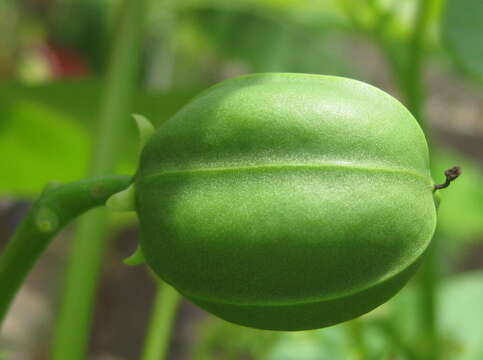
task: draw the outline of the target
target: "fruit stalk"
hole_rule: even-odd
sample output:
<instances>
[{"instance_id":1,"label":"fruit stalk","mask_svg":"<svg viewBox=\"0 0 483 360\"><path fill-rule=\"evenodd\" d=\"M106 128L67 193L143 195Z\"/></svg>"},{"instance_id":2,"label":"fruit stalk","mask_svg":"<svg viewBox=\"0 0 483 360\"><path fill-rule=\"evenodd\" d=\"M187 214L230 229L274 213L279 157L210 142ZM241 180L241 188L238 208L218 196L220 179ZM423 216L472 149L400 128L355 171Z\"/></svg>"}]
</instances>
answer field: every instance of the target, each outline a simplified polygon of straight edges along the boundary
<instances>
[{"instance_id":1,"label":"fruit stalk","mask_svg":"<svg viewBox=\"0 0 483 360\"><path fill-rule=\"evenodd\" d=\"M51 185L46 188L32 207L16 231L4 250L0 255L0 325L4 318L16 293L35 262L57 233L70 221L86 211L93 208L104 204L108 197L126 187L132 179L127 176L116 176L114 177L105 177L81 181L63 185Z\"/></svg>"}]
</instances>

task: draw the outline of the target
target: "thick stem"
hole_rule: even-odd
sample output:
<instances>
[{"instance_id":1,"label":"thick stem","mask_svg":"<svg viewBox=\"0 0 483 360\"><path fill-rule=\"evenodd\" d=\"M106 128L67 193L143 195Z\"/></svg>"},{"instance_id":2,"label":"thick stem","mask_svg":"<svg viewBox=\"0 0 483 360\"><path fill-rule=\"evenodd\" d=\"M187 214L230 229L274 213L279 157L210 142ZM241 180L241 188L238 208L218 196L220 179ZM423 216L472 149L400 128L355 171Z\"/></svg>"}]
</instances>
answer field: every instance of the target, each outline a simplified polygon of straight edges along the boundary
<instances>
[{"instance_id":1,"label":"thick stem","mask_svg":"<svg viewBox=\"0 0 483 360\"><path fill-rule=\"evenodd\" d=\"M358 318L350 321L345 324L345 328L348 336L351 342L351 349L353 349L353 356L354 360L363 360L368 358L368 351L366 343L364 337L364 330L362 322Z\"/></svg>"},{"instance_id":2,"label":"thick stem","mask_svg":"<svg viewBox=\"0 0 483 360\"><path fill-rule=\"evenodd\" d=\"M181 297L172 287L165 283L160 282L157 289L157 294L153 304L150 322L144 345L142 360L162 360L166 358L169 343L171 336L171 331L178 305Z\"/></svg>"},{"instance_id":3,"label":"thick stem","mask_svg":"<svg viewBox=\"0 0 483 360\"><path fill-rule=\"evenodd\" d=\"M115 172L122 148L123 139L130 109L130 101L134 92L138 73L146 0L124 0L118 31L115 33L114 46L109 64L105 92L101 102L99 124L90 175L95 176ZM86 358L86 347L96 285L105 244L107 214L103 209L89 214L81 219L76 238L74 239L69 268L67 272L66 286L61 306L58 323L55 330L52 356L53 360L81 360Z\"/></svg>"},{"instance_id":4,"label":"thick stem","mask_svg":"<svg viewBox=\"0 0 483 360\"><path fill-rule=\"evenodd\" d=\"M439 241L437 233L436 233L427 251L425 258L418 275L417 280L417 284L419 289L418 310L419 328L418 341L420 341L418 354L420 359L435 360L440 359L440 346L438 338L437 307L437 291L439 284L439 276L438 272L439 266Z\"/></svg>"},{"instance_id":5,"label":"thick stem","mask_svg":"<svg viewBox=\"0 0 483 360\"><path fill-rule=\"evenodd\" d=\"M408 108L425 131L424 104L425 100L423 72L424 64L424 45L426 40L431 11L435 4L433 0L419 0L411 35L407 43L406 63L402 63L389 44L382 39L378 38L380 44L395 74L404 97ZM420 333L417 337L425 343L417 347L421 350L416 355L422 359L439 359L440 353L438 338L436 307L437 300L436 295L438 284L438 270L439 266L438 245L437 231L433 238L432 243L428 250L417 279L419 297L418 316Z\"/></svg>"},{"instance_id":6,"label":"thick stem","mask_svg":"<svg viewBox=\"0 0 483 360\"><path fill-rule=\"evenodd\" d=\"M438 285L439 253L438 249L439 245L438 236L435 235L431 244L427 251L425 260L418 275L419 299L419 308L418 317L420 320L420 337L424 342L421 347L420 357L429 360L440 358L440 351L438 338L437 319L437 302L436 293ZM409 41L408 60L405 74L403 79L404 83L403 89L409 109L418 121L424 130L425 126L423 107L425 99L424 92L423 65L424 55L424 43L426 40L430 16L433 4L433 0L419 0L417 11L415 17L415 22L412 31L412 35Z\"/></svg>"},{"instance_id":7,"label":"thick stem","mask_svg":"<svg viewBox=\"0 0 483 360\"><path fill-rule=\"evenodd\" d=\"M107 177L81 181L64 185L47 187L32 207L16 231L4 250L0 255L0 325L4 318L15 295L23 281L38 258L54 237L68 222L90 209L104 204L108 197L128 186L132 178L125 176Z\"/></svg>"},{"instance_id":8,"label":"thick stem","mask_svg":"<svg viewBox=\"0 0 483 360\"><path fill-rule=\"evenodd\" d=\"M418 275L419 301L418 314L420 335L418 336L423 342L420 347L419 355L422 359L435 360L440 358L440 347L438 331L437 314L437 291L439 280L438 272L439 266L439 244L438 233L437 229L431 244L427 251L425 260ZM419 2L412 34L409 44L409 52L408 61L404 78L404 84L403 88L407 103L409 109L425 130L425 125L423 109L425 100L424 91L423 67L424 53L424 43L426 39L430 16L431 11L434 4L433 0L420 0Z\"/></svg>"},{"instance_id":9,"label":"thick stem","mask_svg":"<svg viewBox=\"0 0 483 360\"><path fill-rule=\"evenodd\" d=\"M433 0L419 0L417 10L415 16L415 20L408 46L408 56L406 70L403 79L403 89L407 105L415 118L419 121L422 127L424 123L423 105L425 100L423 72L424 49L431 12L433 4Z\"/></svg>"}]
</instances>

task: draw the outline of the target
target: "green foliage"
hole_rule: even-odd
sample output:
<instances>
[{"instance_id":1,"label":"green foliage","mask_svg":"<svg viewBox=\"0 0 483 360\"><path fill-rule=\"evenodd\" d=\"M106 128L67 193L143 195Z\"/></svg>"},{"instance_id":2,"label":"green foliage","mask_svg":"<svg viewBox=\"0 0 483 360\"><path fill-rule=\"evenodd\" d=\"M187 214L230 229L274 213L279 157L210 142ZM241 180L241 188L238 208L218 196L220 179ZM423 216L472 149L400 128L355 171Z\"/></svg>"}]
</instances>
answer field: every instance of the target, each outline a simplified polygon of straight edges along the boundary
<instances>
[{"instance_id":1,"label":"green foliage","mask_svg":"<svg viewBox=\"0 0 483 360\"><path fill-rule=\"evenodd\" d=\"M319 331L288 333L279 334L278 338L271 351L268 357L269 360L321 360L350 359L353 350L349 340L346 335L345 329L345 325L339 325Z\"/></svg>"},{"instance_id":2,"label":"green foliage","mask_svg":"<svg viewBox=\"0 0 483 360\"><path fill-rule=\"evenodd\" d=\"M185 0L180 4L180 8L185 9L209 8L225 10L244 10L252 12L271 12L286 16L293 16L310 14L315 18L319 18L321 23L331 19L337 19L341 22L343 17L338 5L339 0L313 0L309 1L289 0L234 0L229 2L222 0Z\"/></svg>"},{"instance_id":3,"label":"green foliage","mask_svg":"<svg viewBox=\"0 0 483 360\"><path fill-rule=\"evenodd\" d=\"M346 61L335 53L333 49L329 49L326 43L331 33L327 31L333 23L329 21L325 23L319 19L308 19L304 17L299 19L285 15L279 11L274 14L261 11L257 9L227 9L215 7L207 7L188 10L183 15L184 21L189 21L196 26L196 30L209 39L218 51L229 58L240 61L249 66L251 72L279 71L321 73L330 74L343 74L347 75L351 72L350 67Z\"/></svg>"},{"instance_id":4,"label":"green foliage","mask_svg":"<svg viewBox=\"0 0 483 360\"><path fill-rule=\"evenodd\" d=\"M285 330L309 329L332 325L360 315L383 303L402 287L417 265L433 234L436 218L426 141L416 121L400 103L380 90L360 82L343 78L296 74L261 74L226 81L204 92L159 128L143 150L136 185L136 204L143 234L141 245L148 263L158 275L200 306L230 321L259 328Z\"/></svg>"},{"instance_id":5,"label":"green foliage","mask_svg":"<svg viewBox=\"0 0 483 360\"><path fill-rule=\"evenodd\" d=\"M106 55L105 48L109 46L108 35L108 23L107 8L103 1L91 0L83 0L81 1L66 1L58 4L53 8L56 10L48 23L48 28L50 40L69 49L82 49L83 55L88 60L90 67L98 73L102 73L105 67L105 59Z\"/></svg>"},{"instance_id":6,"label":"green foliage","mask_svg":"<svg viewBox=\"0 0 483 360\"><path fill-rule=\"evenodd\" d=\"M483 271L473 271L445 278L437 294L439 298L437 312L440 330L440 344L442 348L441 360L480 360L483 354L483 339L481 335L483 331L481 300L483 296ZM418 307L418 297L414 287L408 286L394 300L391 304L395 317L392 318L392 323L396 327L399 341L413 344L416 348L424 339L418 339L418 316L414 309Z\"/></svg>"},{"instance_id":7,"label":"green foliage","mask_svg":"<svg viewBox=\"0 0 483 360\"><path fill-rule=\"evenodd\" d=\"M384 338L379 330L368 321L355 320L350 322L336 326L309 332L283 333L278 334L277 339L267 359L268 360L354 360L358 359L371 360L382 360L390 359L394 353L389 350ZM358 334L353 334L355 330ZM357 338L357 342L353 341Z\"/></svg>"},{"instance_id":8,"label":"green foliage","mask_svg":"<svg viewBox=\"0 0 483 360\"><path fill-rule=\"evenodd\" d=\"M216 64L235 63L243 71L293 71L353 75L350 61L339 56L330 39L342 29L350 29L350 16L355 22L352 30L374 36L394 63L394 70L405 69L409 36L413 34L414 12L419 0L318 0L314 1L280 0L187 0L176 5L176 29L163 29L169 38L173 33L180 49L179 34L189 28L188 43L195 51L176 55L176 87L185 82L190 86L214 65L210 61L204 68L199 57L216 57ZM0 85L0 104L3 116L0 126L0 150L6 160L0 163L0 195L29 196L38 192L42 185L53 179L65 182L85 176L90 148L90 140L98 114L97 104L102 92L97 81L75 81L36 87L24 87L10 84ZM280 334L244 328L218 320L204 328L199 359L211 359L220 356L225 359L242 359L247 358L276 360L345 359L413 359L409 347L416 349L423 342L414 309L420 306L412 289L404 291L381 310L387 315L382 322L366 316L360 324L364 349L359 349L350 326L336 326L318 331ZM170 214L168 227L194 234L198 232L197 221L220 222L222 238L201 233L203 244L195 255L194 280L210 265L222 275L229 272L235 258L240 270L236 275L240 277L247 274L245 268L253 266L246 254L229 254L214 266L203 246L217 240L222 247L234 237L227 229L244 221L238 232L252 236L256 222L274 223L282 217L288 225L276 224L287 232L293 216L301 216L306 223L315 211L294 212L282 207L256 213L260 208L250 207L254 190L243 188L238 199L231 192L240 191L240 184L251 180L242 176L232 182L216 180L206 195L198 191L199 203L191 202L196 211L180 211L186 198L205 183L194 176L182 176L170 181L165 204L158 209L160 214ZM461 154L440 150L432 153L432 167L436 182L442 182L443 170L454 164L462 165L464 175L456 183L444 192L438 217L439 229L446 250L477 240L483 232L483 193L481 189L483 174L480 167ZM482 274L474 273L452 279L443 285L442 300L439 313L444 329L440 340L445 353L444 359L478 360L483 358L483 349L480 307ZM458 64L481 79L483 72L483 56L481 44L483 8L479 0L447 0L443 26L444 38ZM104 6L93 1L73 2L80 12L81 21L69 23L70 16L60 17L52 28L57 41L67 44L80 44L98 71L107 55L103 53L105 37ZM138 94L135 100L135 111L145 114L158 125L173 114L194 92L180 94L172 93L164 95ZM137 138L132 137L122 146L124 162L119 170L131 174L135 171ZM173 151L186 147L193 149L199 142L216 140L220 133L214 135L205 128L195 128L205 136L201 140L192 136L173 140ZM432 48L442 0L432 0L429 23L432 31L424 45L426 51ZM348 191L363 185L350 183L342 190L327 186L330 196L338 195L344 206L362 200ZM282 194L290 199L296 198L304 181L295 178L285 186L278 186L273 192L274 197ZM269 275L262 271L279 257L275 251L265 251L250 281ZM233 141L233 155L250 145L258 152L257 145ZM287 274L280 272L277 277L290 285L294 271ZM283 148L293 140L294 129L289 128L284 139ZM313 248L308 248L303 265L310 265ZM229 125L220 130L230 143ZM184 158L177 164L177 153L172 162L178 167L186 163ZM333 227L327 225L320 234L332 233ZM250 218L230 216L244 214L248 210L252 212ZM192 72L182 65L193 60ZM211 160L217 162L220 152L213 152ZM276 177L264 176L259 182L271 181ZM367 220L359 226L371 227L375 224ZM225 204L215 204L216 197L223 197ZM172 262L173 268L191 268ZM235 213L239 203L248 207ZM270 133L265 136L267 142L276 135ZM303 142L307 133L294 140ZM268 196L252 201L262 203ZM310 147L310 141L304 141L303 147ZM94 41L88 33L97 33ZM337 277L323 284L339 281ZM163 1L152 6L165 6Z\"/></svg>"},{"instance_id":9,"label":"green foliage","mask_svg":"<svg viewBox=\"0 0 483 360\"><path fill-rule=\"evenodd\" d=\"M214 359L216 355L223 354L223 359L244 359L248 355L253 359L278 360L349 360L362 359L366 360L415 359L413 352L407 353L407 344L417 344L424 339L418 339L418 324L417 313L413 310L419 306L414 286L408 286L380 310L355 321L360 328L361 342L365 345L363 350L354 343L352 331L353 322L313 331L275 333L256 330L231 324L215 318L211 318L203 323L200 329L201 336L195 349L194 360ZM480 305L483 294L483 271L474 271L450 277L443 284L439 292L440 301L438 308L441 330L442 360L480 360L483 354L483 340L481 336L483 332L483 311Z\"/></svg>"},{"instance_id":10,"label":"green foliage","mask_svg":"<svg viewBox=\"0 0 483 360\"><path fill-rule=\"evenodd\" d=\"M2 193L14 193L18 195L22 193L38 193L44 185L53 179L63 182L67 182L80 177L85 173L87 161L90 151L87 131L81 124L72 120L69 115L58 110L27 98L16 98L8 109L3 113L6 119L0 130L0 151L5 157L0 166L0 188Z\"/></svg>"},{"instance_id":11,"label":"green foliage","mask_svg":"<svg viewBox=\"0 0 483 360\"><path fill-rule=\"evenodd\" d=\"M197 330L198 335L191 359L196 360L210 360L218 358L226 360L251 359L266 359L272 351L272 347L279 337L279 334L275 332L258 330L240 326L227 322L215 317L210 316L199 324Z\"/></svg>"},{"instance_id":12,"label":"green foliage","mask_svg":"<svg viewBox=\"0 0 483 360\"><path fill-rule=\"evenodd\" d=\"M91 146L90 137L96 130L94 125L98 115L98 100L102 91L99 81L83 81L61 82L48 85L29 87L12 84L5 84L0 87L0 102L3 118L0 124L0 151L5 157L5 161L0 162L0 195L31 196L39 192L44 185L51 181L69 182L86 176ZM175 113L178 108L193 96L194 92L186 92L161 95L139 93L134 100L134 110L147 115L158 125ZM138 139L134 136L128 138L123 147L123 162L119 171L133 174L137 158ZM136 133L134 120L130 127L130 132Z\"/></svg>"},{"instance_id":13,"label":"green foliage","mask_svg":"<svg viewBox=\"0 0 483 360\"><path fill-rule=\"evenodd\" d=\"M333 346L335 344L329 340L321 346L319 338L315 332L297 332L295 333L287 333L280 335L278 340L272 349L268 358L270 360L297 360L301 359L308 360L327 360L340 358L340 348ZM334 333L334 329L340 330L336 327L331 327L329 331L330 333Z\"/></svg>"},{"instance_id":14,"label":"green foliage","mask_svg":"<svg viewBox=\"0 0 483 360\"><path fill-rule=\"evenodd\" d=\"M479 80L483 80L483 44L482 40L483 28L483 2L479 0L447 0L447 4L444 12L443 29L443 34L450 52L462 67L471 73L477 76Z\"/></svg>"},{"instance_id":15,"label":"green foliage","mask_svg":"<svg viewBox=\"0 0 483 360\"><path fill-rule=\"evenodd\" d=\"M442 285L440 312L442 326L444 330L443 334L445 338L451 339L450 343L452 346L448 349L453 355L447 359L470 360L478 360L483 358L483 339L481 335L483 334L483 309L481 305L481 299L483 299L483 271L477 271L456 276Z\"/></svg>"}]
</instances>

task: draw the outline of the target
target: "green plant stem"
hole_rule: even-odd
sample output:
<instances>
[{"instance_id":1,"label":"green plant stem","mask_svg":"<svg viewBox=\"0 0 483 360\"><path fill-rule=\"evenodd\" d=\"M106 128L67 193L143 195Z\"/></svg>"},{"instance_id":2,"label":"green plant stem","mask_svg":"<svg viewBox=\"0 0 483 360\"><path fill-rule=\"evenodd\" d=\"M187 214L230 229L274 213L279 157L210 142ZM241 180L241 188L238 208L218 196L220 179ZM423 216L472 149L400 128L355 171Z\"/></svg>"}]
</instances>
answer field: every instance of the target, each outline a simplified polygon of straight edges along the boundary
<instances>
[{"instance_id":1,"label":"green plant stem","mask_svg":"<svg viewBox=\"0 0 483 360\"><path fill-rule=\"evenodd\" d=\"M93 208L104 204L108 197L126 187L132 178L125 176L99 178L81 181L63 185L51 185L46 188L32 207L16 231L4 250L0 255L0 324L1 324L16 293L35 262L57 233L70 221L86 211Z\"/></svg>"},{"instance_id":2,"label":"green plant stem","mask_svg":"<svg viewBox=\"0 0 483 360\"><path fill-rule=\"evenodd\" d=\"M354 350L354 360L363 360L368 358L368 351L363 334L364 336L364 331L363 324L360 319L355 319L346 323L345 326L346 332L352 343L352 347Z\"/></svg>"},{"instance_id":3,"label":"green plant stem","mask_svg":"<svg viewBox=\"0 0 483 360\"><path fill-rule=\"evenodd\" d=\"M423 72L424 46L426 40L433 0L419 0L411 36L408 45L408 56L406 70L403 79L404 83L402 85L407 105L412 114L420 123L420 125L424 125L423 105L425 100Z\"/></svg>"},{"instance_id":4,"label":"green plant stem","mask_svg":"<svg viewBox=\"0 0 483 360\"><path fill-rule=\"evenodd\" d=\"M134 92L138 73L146 0L124 0L118 31L115 35L113 50L108 68L108 76L104 95L101 101L100 120L95 149L90 171L91 177L114 172L117 166L124 136L131 99ZM88 331L90 326L94 295L103 252L105 245L107 215L104 209L87 214L79 223L77 235L74 239L64 295L54 336L52 360L82 360L86 358L86 347Z\"/></svg>"},{"instance_id":5,"label":"green plant stem","mask_svg":"<svg viewBox=\"0 0 483 360\"><path fill-rule=\"evenodd\" d=\"M427 36L431 13L436 3L432 0L419 0L414 19L414 24L404 53L398 53L398 49L394 47L390 40L386 39L380 32L373 34L385 55L398 83L408 108L417 120L422 128L426 130L424 111L425 96L423 75L425 54L424 47ZM419 296L418 317L420 321L418 338L423 343L417 345L419 351L412 355L426 360L439 359L440 355L436 310L439 260L438 255L438 237L435 233L431 244L427 251L425 260L417 276L417 283Z\"/></svg>"},{"instance_id":6,"label":"green plant stem","mask_svg":"<svg viewBox=\"0 0 483 360\"><path fill-rule=\"evenodd\" d=\"M419 309L418 314L419 318L420 346L421 359L435 360L440 359L440 346L438 334L437 312L437 291L439 284L439 276L438 272L439 266L438 247L439 243L438 236L435 234L425 257L417 278L417 284L419 291Z\"/></svg>"},{"instance_id":7,"label":"green plant stem","mask_svg":"<svg viewBox=\"0 0 483 360\"><path fill-rule=\"evenodd\" d=\"M148 330L145 340L144 348L141 360L162 360L166 358L166 356L171 336L171 331L176 311L180 301L180 295L170 286L168 284L159 282L156 295L152 309L152 313Z\"/></svg>"},{"instance_id":8,"label":"green plant stem","mask_svg":"<svg viewBox=\"0 0 483 360\"><path fill-rule=\"evenodd\" d=\"M423 129L425 129L424 110L425 95L424 93L423 64L424 56L424 44L426 40L430 16L433 4L433 0L420 0L418 5L411 37L409 40L409 45L406 71L401 78L403 81L402 87L406 100L408 108L418 121ZM427 251L425 260L423 263L417 278L417 283L419 291L419 308L418 317L420 320L419 328L420 334L420 340L423 341L420 353L421 359L440 359L440 353L437 326L437 319L436 292L438 284L438 271L439 265L437 248L438 242L437 236L435 235L430 246Z\"/></svg>"},{"instance_id":9,"label":"green plant stem","mask_svg":"<svg viewBox=\"0 0 483 360\"><path fill-rule=\"evenodd\" d=\"M430 17L434 4L433 0L419 0L411 35L407 42L406 55L403 60L391 40L386 38L381 28L375 29L371 34L376 40L383 51L403 94L408 108L424 130L426 129L423 109L425 100L423 71L425 54L424 49ZM438 251L438 237L435 233L417 278L417 283L419 291L418 319L420 320L418 338L423 342L417 346L421 351L410 352L409 346L405 348L406 355L411 359L440 360L440 351L437 324L436 307L436 293L438 285L438 270L439 266ZM395 340L398 336L391 336L396 349L402 347ZM355 28L360 24L352 21ZM382 24L387 25L388 18Z\"/></svg>"},{"instance_id":10,"label":"green plant stem","mask_svg":"<svg viewBox=\"0 0 483 360\"><path fill-rule=\"evenodd\" d=\"M390 319L382 319L372 322L376 327L387 340L388 342L392 344L393 348L388 349L395 354L401 354L405 360L418 360L418 357L415 352L413 348L400 335L396 327L394 322L390 321Z\"/></svg>"}]
</instances>

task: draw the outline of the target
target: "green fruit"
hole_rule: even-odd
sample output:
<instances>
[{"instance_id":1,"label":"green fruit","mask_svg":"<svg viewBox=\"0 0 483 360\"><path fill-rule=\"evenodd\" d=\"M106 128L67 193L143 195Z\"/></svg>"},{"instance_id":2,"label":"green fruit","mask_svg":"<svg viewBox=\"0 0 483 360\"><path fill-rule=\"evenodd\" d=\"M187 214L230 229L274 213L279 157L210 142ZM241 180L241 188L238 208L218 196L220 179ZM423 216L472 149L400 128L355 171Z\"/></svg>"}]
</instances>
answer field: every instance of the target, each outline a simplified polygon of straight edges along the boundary
<instances>
[{"instance_id":1,"label":"green fruit","mask_svg":"<svg viewBox=\"0 0 483 360\"><path fill-rule=\"evenodd\" d=\"M201 307L231 322L262 329L297 330L320 328L351 319L369 311L388 300L403 286L416 269L433 235L436 219L432 180L429 171L427 143L418 123L399 102L387 94L367 84L346 78L299 74L258 74L228 80L209 89L194 99L158 129L143 149L135 185L136 208L141 224L141 246L148 265L164 280Z\"/></svg>"}]
</instances>

